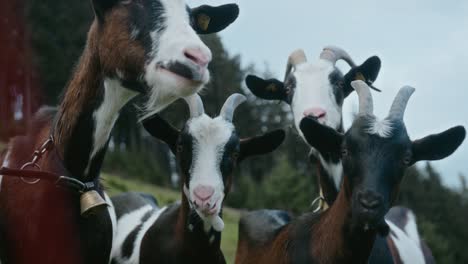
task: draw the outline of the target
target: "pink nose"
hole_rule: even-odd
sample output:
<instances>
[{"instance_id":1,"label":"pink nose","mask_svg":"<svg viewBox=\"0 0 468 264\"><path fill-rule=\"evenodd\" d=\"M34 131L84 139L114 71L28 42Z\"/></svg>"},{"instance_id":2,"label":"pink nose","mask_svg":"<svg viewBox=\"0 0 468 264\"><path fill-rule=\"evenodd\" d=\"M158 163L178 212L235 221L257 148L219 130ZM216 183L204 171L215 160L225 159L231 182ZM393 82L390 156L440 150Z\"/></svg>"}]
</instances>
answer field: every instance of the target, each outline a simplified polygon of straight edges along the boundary
<instances>
[{"instance_id":1,"label":"pink nose","mask_svg":"<svg viewBox=\"0 0 468 264\"><path fill-rule=\"evenodd\" d=\"M322 118L326 116L326 111L324 109L320 108L308 108L310 109L306 109L303 114L304 114L305 117L310 116L312 116L318 119Z\"/></svg>"},{"instance_id":2,"label":"pink nose","mask_svg":"<svg viewBox=\"0 0 468 264\"><path fill-rule=\"evenodd\" d=\"M213 196L214 192L214 188L209 186L202 185L198 185L194 190L194 201L197 206L201 207L210 206L208 205L207 204L208 200Z\"/></svg>"},{"instance_id":3,"label":"pink nose","mask_svg":"<svg viewBox=\"0 0 468 264\"><path fill-rule=\"evenodd\" d=\"M184 54L186 58L198 65L202 67L206 67L210 62L211 60L211 56L212 55L208 54L199 48L188 48L184 50Z\"/></svg>"}]
</instances>

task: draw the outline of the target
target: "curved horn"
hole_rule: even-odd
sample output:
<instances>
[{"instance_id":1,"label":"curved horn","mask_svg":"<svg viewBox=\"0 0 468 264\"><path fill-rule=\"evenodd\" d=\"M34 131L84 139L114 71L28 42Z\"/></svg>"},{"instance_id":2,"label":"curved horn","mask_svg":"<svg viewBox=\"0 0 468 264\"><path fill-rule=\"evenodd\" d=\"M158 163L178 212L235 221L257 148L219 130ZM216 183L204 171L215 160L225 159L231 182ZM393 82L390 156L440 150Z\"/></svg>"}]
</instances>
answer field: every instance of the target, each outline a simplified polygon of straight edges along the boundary
<instances>
[{"instance_id":1,"label":"curved horn","mask_svg":"<svg viewBox=\"0 0 468 264\"><path fill-rule=\"evenodd\" d=\"M356 81L351 82L351 86L355 89L358 95L359 99L359 115L373 115L373 100L370 88L364 81L358 80Z\"/></svg>"},{"instance_id":2,"label":"curved horn","mask_svg":"<svg viewBox=\"0 0 468 264\"><path fill-rule=\"evenodd\" d=\"M287 77L290 73L293 67L303 63L307 62L307 59L304 50L300 49L297 49L291 53L288 59L285 76L284 80L286 80Z\"/></svg>"},{"instance_id":3,"label":"curved horn","mask_svg":"<svg viewBox=\"0 0 468 264\"><path fill-rule=\"evenodd\" d=\"M404 115L407 104L411 96L415 91L415 88L408 86L403 86L399 91L392 104L391 108L389 112L388 119L395 120L403 120Z\"/></svg>"},{"instance_id":4,"label":"curved horn","mask_svg":"<svg viewBox=\"0 0 468 264\"><path fill-rule=\"evenodd\" d=\"M335 65L337 61L341 59L345 61L349 64L349 66L353 68L357 66L356 65L348 53L344 50L338 47L332 46L326 46L323 50L320 56L321 59L327 60L331 62Z\"/></svg>"},{"instance_id":5,"label":"curved horn","mask_svg":"<svg viewBox=\"0 0 468 264\"><path fill-rule=\"evenodd\" d=\"M235 93L237 94L232 94L226 101L221 110L220 115L221 117L230 122L232 122L234 112L238 106L247 100L245 96L241 94Z\"/></svg>"},{"instance_id":6,"label":"curved horn","mask_svg":"<svg viewBox=\"0 0 468 264\"><path fill-rule=\"evenodd\" d=\"M188 105L189 106L190 114L190 118L193 118L198 117L204 114L204 106L201 98L198 94L194 94L185 98L184 99Z\"/></svg>"}]
</instances>

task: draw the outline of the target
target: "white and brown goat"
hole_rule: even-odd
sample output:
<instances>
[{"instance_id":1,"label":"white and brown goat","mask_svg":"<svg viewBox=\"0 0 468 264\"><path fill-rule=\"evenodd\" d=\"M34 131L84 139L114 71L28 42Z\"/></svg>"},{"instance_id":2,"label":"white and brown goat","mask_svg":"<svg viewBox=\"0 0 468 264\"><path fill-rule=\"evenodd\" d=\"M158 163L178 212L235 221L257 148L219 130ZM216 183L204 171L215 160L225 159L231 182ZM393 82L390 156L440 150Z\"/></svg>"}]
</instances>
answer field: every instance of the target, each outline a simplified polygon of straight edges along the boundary
<instances>
[{"instance_id":1,"label":"white and brown goat","mask_svg":"<svg viewBox=\"0 0 468 264\"><path fill-rule=\"evenodd\" d=\"M237 106L245 100L244 95L234 94L225 103L218 118L211 118L205 114L201 99L196 94L187 100L190 107L190 118L181 131L171 126L157 115L144 122L145 128L155 137L165 142L176 156L178 168L182 176L181 191L181 202L162 208L156 206L153 200L136 193L128 193L112 198L117 214L117 234L113 250L113 263L225 263L224 256L220 248L221 234L224 224L221 218L223 205L226 196L230 191L233 180L233 171L240 162L249 156L265 154L274 150L283 142L285 135L284 130L277 130L260 136L244 139L240 139L232 122L234 112Z\"/></svg>"},{"instance_id":2,"label":"white and brown goat","mask_svg":"<svg viewBox=\"0 0 468 264\"><path fill-rule=\"evenodd\" d=\"M4 169L0 181L0 263L109 263L115 220L113 208L102 206L86 217L80 215L80 190L91 189L111 206L111 201L106 197L99 178L101 167L112 129L121 109L133 98L140 95L144 97L143 118L162 109L177 99L197 92L210 80L207 67L212 55L208 47L202 42L197 34L212 33L223 29L238 17L237 5L228 5L217 7L203 6L193 9L188 8L184 0L92 0L95 13L95 18L89 31L86 46L69 84L57 113L39 113L28 135L11 139L2 163L3 167L17 170L23 168L44 174L48 173L67 176L68 189L57 188L53 182L43 180L39 182L10 177L12 172ZM27 164L35 150L33 163ZM24 170L22 176L27 176Z\"/></svg>"}]
</instances>

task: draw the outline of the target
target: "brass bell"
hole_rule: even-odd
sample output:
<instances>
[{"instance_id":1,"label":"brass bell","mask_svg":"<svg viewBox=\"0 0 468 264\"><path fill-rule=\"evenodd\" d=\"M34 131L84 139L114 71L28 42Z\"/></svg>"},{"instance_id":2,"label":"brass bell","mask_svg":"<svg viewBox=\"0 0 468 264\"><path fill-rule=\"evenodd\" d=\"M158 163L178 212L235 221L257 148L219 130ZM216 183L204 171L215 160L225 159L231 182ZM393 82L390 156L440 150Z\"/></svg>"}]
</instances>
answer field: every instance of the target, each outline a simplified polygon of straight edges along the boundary
<instances>
[{"instance_id":1,"label":"brass bell","mask_svg":"<svg viewBox=\"0 0 468 264\"><path fill-rule=\"evenodd\" d=\"M81 215L85 217L89 216L91 214L97 209L103 207L107 207L108 205L107 203L101 196L97 191L93 190L85 192L81 195L80 199Z\"/></svg>"}]
</instances>

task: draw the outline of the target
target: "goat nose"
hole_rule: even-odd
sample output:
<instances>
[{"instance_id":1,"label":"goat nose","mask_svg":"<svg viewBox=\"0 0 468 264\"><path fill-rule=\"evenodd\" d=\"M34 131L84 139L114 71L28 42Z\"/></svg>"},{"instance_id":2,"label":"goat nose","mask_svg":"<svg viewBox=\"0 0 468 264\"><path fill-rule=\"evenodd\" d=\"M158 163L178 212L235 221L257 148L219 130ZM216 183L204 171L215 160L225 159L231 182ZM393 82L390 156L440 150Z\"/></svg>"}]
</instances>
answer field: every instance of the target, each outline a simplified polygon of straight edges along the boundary
<instances>
[{"instance_id":1,"label":"goat nose","mask_svg":"<svg viewBox=\"0 0 468 264\"><path fill-rule=\"evenodd\" d=\"M364 208L369 209L375 209L379 207L382 202L382 198L381 195L375 193L375 192L370 191L366 191L364 192L359 192L358 195L358 199L360 203Z\"/></svg>"},{"instance_id":2,"label":"goat nose","mask_svg":"<svg viewBox=\"0 0 468 264\"><path fill-rule=\"evenodd\" d=\"M202 185L198 185L194 190L194 193L196 200L203 202L207 201L210 197L211 198L214 193L214 188L209 186Z\"/></svg>"},{"instance_id":3,"label":"goat nose","mask_svg":"<svg viewBox=\"0 0 468 264\"><path fill-rule=\"evenodd\" d=\"M304 114L305 117L310 116L314 117L318 119L322 118L326 116L326 111L324 109L316 107L312 108L310 108L305 110L303 114Z\"/></svg>"},{"instance_id":4,"label":"goat nose","mask_svg":"<svg viewBox=\"0 0 468 264\"><path fill-rule=\"evenodd\" d=\"M211 61L211 59L212 59L210 54L205 52L200 48L188 48L184 50L184 56L191 61L198 65L202 67L206 67Z\"/></svg>"}]
</instances>

